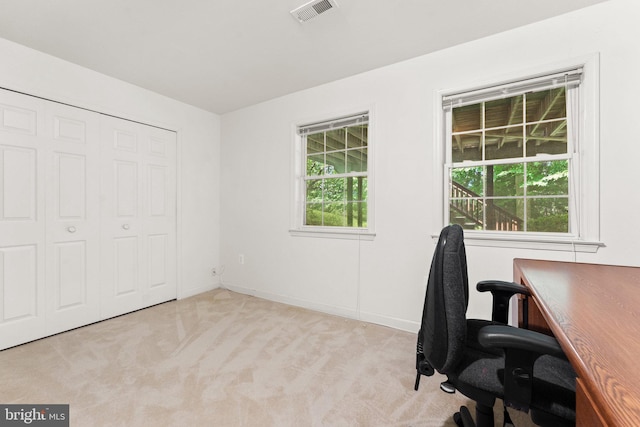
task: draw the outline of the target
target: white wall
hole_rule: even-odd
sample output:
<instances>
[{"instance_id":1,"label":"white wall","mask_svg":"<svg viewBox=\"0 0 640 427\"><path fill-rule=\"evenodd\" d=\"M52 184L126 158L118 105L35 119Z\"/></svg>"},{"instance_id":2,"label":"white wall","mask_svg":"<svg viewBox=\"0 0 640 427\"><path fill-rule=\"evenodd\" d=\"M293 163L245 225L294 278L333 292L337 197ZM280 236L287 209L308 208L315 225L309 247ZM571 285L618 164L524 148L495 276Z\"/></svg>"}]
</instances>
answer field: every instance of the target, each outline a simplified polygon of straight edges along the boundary
<instances>
[{"instance_id":1,"label":"white wall","mask_svg":"<svg viewBox=\"0 0 640 427\"><path fill-rule=\"evenodd\" d=\"M423 281L433 249L431 235L440 231L434 224L436 188L432 177L435 93L439 90L472 86L478 82L555 63L596 53L600 57L601 237L606 246L594 254L534 250L468 247L470 282L488 278L511 280L513 257L538 258L586 262L640 265L639 191L635 172L640 156L640 144L631 128L640 116L640 90L639 3L635 0L613 0L576 12L269 101L222 116L221 181L221 261L224 266L223 286L264 297L416 331L424 297ZM359 241L295 237L290 235L292 125L306 119L359 111L363 105L375 105L375 186L376 240ZM468 313L473 316L488 317L490 312L488 296L473 295ZM238 254L245 254L245 265L238 264Z\"/></svg>"},{"instance_id":2,"label":"white wall","mask_svg":"<svg viewBox=\"0 0 640 427\"><path fill-rule=\"evenodd\" d=\"M178 130L178 184L179 188L178 237L179 244L178 251L178 295L184 297L217 287L219 279L211 276L211 268L219 265L219 196L220 120L218 116L56 58L0 38L0 87L19 91L38 96L83 107L133 120Z\"/></svg>"}]
</instances>

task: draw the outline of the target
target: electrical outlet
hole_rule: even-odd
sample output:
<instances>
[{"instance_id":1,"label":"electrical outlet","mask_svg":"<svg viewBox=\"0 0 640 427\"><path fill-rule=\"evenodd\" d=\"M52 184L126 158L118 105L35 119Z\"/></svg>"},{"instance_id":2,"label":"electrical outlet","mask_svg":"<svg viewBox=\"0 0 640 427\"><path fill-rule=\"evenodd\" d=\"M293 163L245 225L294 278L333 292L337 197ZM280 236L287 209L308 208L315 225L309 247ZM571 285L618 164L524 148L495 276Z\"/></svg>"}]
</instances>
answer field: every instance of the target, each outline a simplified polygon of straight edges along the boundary
<instances>
[{"instance_id":1,"label":"electrical outlet","mask_svg":"<svg viewBox=\"0 0 640 427\"><path fill-rule=\"evenodd\" d=\"M241 264L241 265L245 263L245 259L244 254L239 254L239 264Z\"/></svg>"}]
</instances>

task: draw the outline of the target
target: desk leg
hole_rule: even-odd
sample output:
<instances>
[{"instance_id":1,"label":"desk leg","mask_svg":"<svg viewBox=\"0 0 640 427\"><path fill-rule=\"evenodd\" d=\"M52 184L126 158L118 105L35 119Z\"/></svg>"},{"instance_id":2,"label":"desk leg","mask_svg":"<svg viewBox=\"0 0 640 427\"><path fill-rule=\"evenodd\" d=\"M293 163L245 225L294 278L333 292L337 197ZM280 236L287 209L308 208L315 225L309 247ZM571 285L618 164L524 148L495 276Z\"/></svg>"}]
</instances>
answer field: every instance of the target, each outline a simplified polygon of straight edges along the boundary
<instances>
[{"instance_id":1,"label":"desk leg","mask_svg":"<svg viewBox=\"0 0 640 427\"><path fill-rule=\"evenodd\" d=\"M547 323L533 298L522 295L519 295L518 300L518 323L519 327L524 328L543 333L547 335L553 336L553 335ZM527 316L527 320L524 319L525 313ZM524 302L528 300L528 303Z\"/></svg>"}]
</instances>

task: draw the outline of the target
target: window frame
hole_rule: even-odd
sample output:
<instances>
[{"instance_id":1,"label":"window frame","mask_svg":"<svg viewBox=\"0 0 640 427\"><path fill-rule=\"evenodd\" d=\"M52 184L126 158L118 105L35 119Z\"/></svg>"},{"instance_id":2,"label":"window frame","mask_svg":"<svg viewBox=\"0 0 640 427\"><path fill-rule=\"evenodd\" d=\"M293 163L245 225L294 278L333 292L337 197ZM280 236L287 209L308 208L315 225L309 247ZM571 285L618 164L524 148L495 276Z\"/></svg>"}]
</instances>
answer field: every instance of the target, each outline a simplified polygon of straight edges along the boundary
<instances>
[{"instance_id":1,"label":"window frame","mask_svg":"<svg viewBox=\"0 0 640 427\"><path fill-rule=\"evenodd\" d=\"M577 116L579 121L577 129L578 147L571 160L571 169L570 186L575 182L570 200L575 212L570 218L570 229L575 229L575 234L478 230L465 230L465 241L468 245L553 250L577 252L596 252L599 247L604 246L599 240L599 68L599 58L596 54L522 71L513 72L478 83L464 85L454 89L436 91L434 97L434 172L435 192L441 208L434 216L434 220L432 237L436 239L440 230L448 219L449 205L448 182L449 141L451 136L451 131L444 108L444 100L456 94L482 90L492 87L519 82L572 69L582 68L582 80L579 86Z\"/></svg>"},{"instance_id":2,"label":"window frame","mask_svg":"<svg viewBox=\"0 0 640 427\"><path fill-rule=\"evenodd\" d=\"M309 237L332 238L354 240L373 240L375 236L374 188L375 184L374 175L374 121L375 123L373 107L351 108L346 112L329 114L305 120L298 120L291 125L293 138L292 161L292 169L293 173L291 193L291 225L289 231L292 236L299 237ZM306 187L306 157L305 136L300 134L299 129L321 123L338 121L364 114L368 115L367 130L367 169L366 173L367 183L367 227L305 225Z\"/></svg>"}]
</instances>

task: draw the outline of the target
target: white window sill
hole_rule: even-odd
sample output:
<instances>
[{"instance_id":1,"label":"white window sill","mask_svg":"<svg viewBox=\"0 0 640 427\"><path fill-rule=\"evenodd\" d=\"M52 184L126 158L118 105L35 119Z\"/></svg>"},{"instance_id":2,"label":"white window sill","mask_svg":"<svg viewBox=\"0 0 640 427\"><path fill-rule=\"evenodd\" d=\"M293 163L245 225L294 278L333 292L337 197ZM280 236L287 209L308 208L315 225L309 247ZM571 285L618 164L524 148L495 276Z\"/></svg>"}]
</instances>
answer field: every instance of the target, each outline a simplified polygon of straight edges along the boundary
<instances>
[{"instance_id":1,"label":"white window sill","mask_svg":"<svg viewBox=\"0 0 640 427\"><path fill-rule=\"evenodd\" d=\"M464 231L464 241L466 246L476 246L493 247L559 251L593 253L596 253L599 247L605 247L604 243L595 241L587 241L577 239L573 240L569 237L565 236L559 236L528 234L513 234L482 232ZM438 241L439 235L431 234L434 241Z\"/></svg>"},{"instance_id":2,"label":"white window sill","mask_svg":"<svg viewBox=\"0 0 640 427\"><path fill-rule=\"evenodd\" d=\"M293 229L289 230L290 236L299 237L325 238L338 239L372 241L375 237L375 233L366 230L358 229L348 229L326 228L305 228L301 229Z\"/></svg>"}]
</instances>

